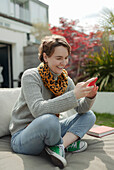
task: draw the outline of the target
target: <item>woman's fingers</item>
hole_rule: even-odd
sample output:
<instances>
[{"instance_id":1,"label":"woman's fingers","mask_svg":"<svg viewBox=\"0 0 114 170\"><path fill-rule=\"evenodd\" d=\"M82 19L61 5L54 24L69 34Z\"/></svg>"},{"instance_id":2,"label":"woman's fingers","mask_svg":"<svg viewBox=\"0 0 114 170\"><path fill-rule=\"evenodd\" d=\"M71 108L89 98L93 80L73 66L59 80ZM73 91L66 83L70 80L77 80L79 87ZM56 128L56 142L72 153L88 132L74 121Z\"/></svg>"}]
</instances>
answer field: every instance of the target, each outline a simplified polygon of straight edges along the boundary
<instances>
[{"instance_id":1,"label":"woman's fingers","mask_svg":"<svg viewBox=\"0 0 114 170\"><path fill-rule=\"evenodd\" d=\"M84 86L86 86L90 83L96 79L96 77L94 77L90 79L85 82Z\"/></svg>"},{"instance_id":2,"label":"woman's fingers","mask_svg":"<svg viewBox=\"0 0 114 170\"><path fill-rule=\"evenodd\" d=\"M77 83L77 85L75 87L74 91L77 98L78 99L82 97L91 96L93 96L93 93L96 93L94 92L98 90L96 89L95 85L89 86L87 85L96 79L96 77L94 78L92 78L86 81L87 82L83 82Z\"/></svg>"},{"instance_id":3,"label":"woman's fingers","mask_svg":"<svg viewBox=\"0 0 114 170\"><path fill-rule=\"evenodd\" d=\"M89 93L93 90L94 86L89 86L91 87L87 87L83 88L83 90L84 94L88 94Z\"/></svg>"},{"instance_id":4,"label":"woman's fingers","mask_svg":"<svg viewBox=\"0 0 114 170\"><path fill-rule=\"evenodd\" d=\"M90 91L91 91L92 88L93 90L94 86L87 86L86 85L85 90Z\"/></svg>"}]
</instances>

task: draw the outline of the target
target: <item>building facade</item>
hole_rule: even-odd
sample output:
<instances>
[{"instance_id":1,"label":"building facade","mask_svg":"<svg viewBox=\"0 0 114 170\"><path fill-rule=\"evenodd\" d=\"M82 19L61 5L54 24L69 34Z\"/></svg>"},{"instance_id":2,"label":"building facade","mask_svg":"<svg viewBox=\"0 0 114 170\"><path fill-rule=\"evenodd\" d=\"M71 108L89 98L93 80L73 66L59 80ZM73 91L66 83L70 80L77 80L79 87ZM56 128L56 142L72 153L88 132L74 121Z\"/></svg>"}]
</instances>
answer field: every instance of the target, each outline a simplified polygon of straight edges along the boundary
<instances>
[{"instance_id":1,"label":"building facade","mask_svg":"<svg viewBox=\"0 0 114 170\"><path fill-rule=\"evenodd\" d=\"M33 23L41 23L47 24L48 22L48 5L45 4L38 0L3 0L5 1L0 0L0 67L2 68L2 72L0 73L3 78L3 82L1 83L1 87L5 88L10 87L16 87L18 86L18 82L19 74L23 72L24 70L24 60L25 62L24 55L24 49L29 46L27 45L33 44L37 44L35 37L31 34L32 26Z\"/></svg>"}]
</instances>

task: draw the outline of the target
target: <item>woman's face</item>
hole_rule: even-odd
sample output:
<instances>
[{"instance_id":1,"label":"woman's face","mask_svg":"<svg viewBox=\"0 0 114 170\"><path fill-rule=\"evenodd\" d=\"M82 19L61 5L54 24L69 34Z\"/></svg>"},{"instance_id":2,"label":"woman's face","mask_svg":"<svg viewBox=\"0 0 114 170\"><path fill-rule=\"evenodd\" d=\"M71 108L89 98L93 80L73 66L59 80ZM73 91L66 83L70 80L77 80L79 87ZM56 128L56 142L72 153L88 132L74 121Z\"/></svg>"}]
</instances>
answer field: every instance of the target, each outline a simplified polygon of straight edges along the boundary
<instances>
[{"instance_id":1,"label":"woman's face","mask_svg":"<svg viewBox=\"0 0 114 170\"><path fill-rule=\"evenodd\" d=\"M68 61L68 52L67 48L66 48L62 46L57 46L59 47L55 47L55 50L51 57L48 57L44 52L44 61L48 63L49 68L55 73L57 74L61 74L65 66L67 65Z\"/></svg>"}]
</instances>

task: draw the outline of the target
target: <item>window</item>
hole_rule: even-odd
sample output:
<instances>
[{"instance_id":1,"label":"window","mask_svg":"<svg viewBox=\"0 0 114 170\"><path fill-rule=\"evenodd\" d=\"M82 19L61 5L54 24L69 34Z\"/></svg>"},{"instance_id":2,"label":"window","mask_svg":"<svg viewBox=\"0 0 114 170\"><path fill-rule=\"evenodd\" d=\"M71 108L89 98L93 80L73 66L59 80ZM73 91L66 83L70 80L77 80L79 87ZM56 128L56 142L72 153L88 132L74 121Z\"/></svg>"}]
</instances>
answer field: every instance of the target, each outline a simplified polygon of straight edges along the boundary
<instances>
[{"instance_id":1,"label":"window","mask_svg":"<svg viewBox=\"0 0 114 170\"><path fill-rule=\"evenodd\" d=\"M42 22L43 23L47 23L47 8L44 7L34 2L30 1L30 6L31 18L31 22L34 23Z\"/></svg>"},{"instance_id":2,"label":"window","mask_svg":"<svg viewBox=\"0 0 114 170\"><path fill-rule=\"evenodd\" d=\"M27 1L23 1L19 0L21 1L17 0L10 0L10 8L11 6L10 11L10 16L12 16L16 18L20 19L24 21L30 22L29 9L29 1L25 0Z\"/></svg>"},{"instance_id":3,"label":"window","mask_svg":"<svg viewBox=\"0 0 114 170\"><path fill-rule=\"evenodd\" d=\"M8 4L9 0L3 0L0 4L0 12L4 14L8 14L9 11L8 10L9 4L8 6L9 2Z\"/></svg>"}]
</instances>

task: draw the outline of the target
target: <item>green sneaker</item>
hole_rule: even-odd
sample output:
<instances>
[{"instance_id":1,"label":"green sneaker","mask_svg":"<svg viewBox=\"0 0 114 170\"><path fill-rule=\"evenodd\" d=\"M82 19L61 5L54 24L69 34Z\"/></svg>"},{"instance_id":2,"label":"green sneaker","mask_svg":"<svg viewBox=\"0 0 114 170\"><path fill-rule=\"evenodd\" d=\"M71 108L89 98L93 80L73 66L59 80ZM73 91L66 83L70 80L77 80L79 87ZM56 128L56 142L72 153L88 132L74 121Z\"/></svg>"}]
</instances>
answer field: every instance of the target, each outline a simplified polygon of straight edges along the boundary
<instances>
[{"instance_id":1,"label":"green sneaker","mask_svg":"<svg viewBox=\"0 0 114 170\"><path fill-rule=\"evenodd\" d=\"M87 143L84 141L79 140L77 141L76 141L69 145L66 149L67 152L81 152L85 150L86 150L87 146Z\"/></svg>"},{"instance_id":2,"label":"green sneaker","mask_svg":"<svg viewBox=\"0 0 114 170\"><path fill-rule=\"evenodd\" d=\"M50 146L52 147L46 147L45 149L47 153L51 158L52 161L54 165L58 166L60 168L64 168L67 164L67 162L65 158L65 153L63 144L59 144L61 145Z\"/></svg>"}]
</instances>

